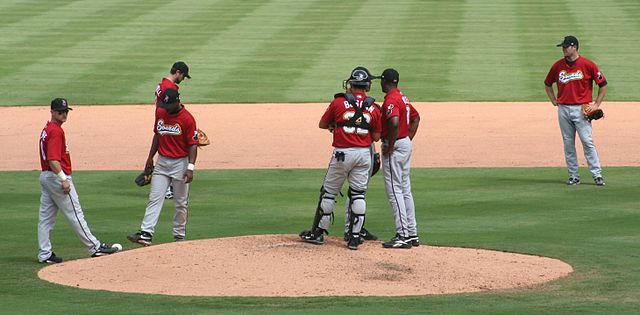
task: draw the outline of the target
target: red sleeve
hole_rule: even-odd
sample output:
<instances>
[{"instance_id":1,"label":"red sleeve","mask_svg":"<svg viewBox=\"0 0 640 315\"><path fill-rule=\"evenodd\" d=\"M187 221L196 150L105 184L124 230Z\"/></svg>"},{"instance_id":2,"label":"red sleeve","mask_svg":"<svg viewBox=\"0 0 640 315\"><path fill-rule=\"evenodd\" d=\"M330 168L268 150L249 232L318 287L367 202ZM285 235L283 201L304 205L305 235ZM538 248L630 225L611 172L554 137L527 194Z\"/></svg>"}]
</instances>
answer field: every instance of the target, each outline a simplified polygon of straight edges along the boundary
<instances>
[{"instance_id":1,"label":"red sleeve","mask_svg":"<svg viewBox=\"0 0 640 315\"><path fill-rule=\"evenodd\" d=\"M591 67L591 74L593 79L597 85L599 85L606 81L606 79L595 63L592 63L590 69Z\"/></svg>"},{"instance_id":2,"label":"red sleeve","mask_svg":"<svg viewBox=\"0 0 640 315\"><path fill-rule=\"evenodd\" d=\"M321 119L321 121L328 124L335 121L334 116L334 112L335 104L337 99L336 99L330 103L325 112L322 116Z\"/></svg>"},{"instance_id":3,"label":"red sleeve","mask_svg":"<svg viewBox=\"0 0 640 315\"><path fill-rule=\"evenodd\" d=\"M391 101L384 100L386 101L383 103L382 110L384 110L386 114L387 119L391 118L392 117L399 117L399 108Z\"/></svg>"},{"instance_id":4,"label":"red sleeve","mask_svg":"<svg viewBox=\"0 0 640 315\"><path fill-rule=\"evenodd\" d=\"M556 65L554 62L554 64L549 71L549 72L546 77L544 82L546 86L552 86L552 84L556 82L556 76L557 78L556 71Z\"/></svg>"},{"instance_id":5,"label":"red sleeve","mask_svg":"<svg viewBox=\"0 0 640 315\"><path fill-rule=\"evenodd\" d=\"M192 145L197 145L198 143L198 136L197 131L196 122L192 115L189 115L188 123L185 125L186 130L184 134L186 136L185 143L186 143L191 146Z\"/></svg>"},{"instance_id":6,"label":"red sleeve","mask_svg":"<svg viewBox=\"0 0 640 315\"><path fill-rule=\"evenodd\" d=\"M48 137L46 153L47 161L61 161L63 152L66 150L64 141L63 136L60 130L55 129L51 129L46 137Z\"/></svg>"},{"instance_id":7,"label":"red sleeve","mask_svg":"<svg viewBox=\"0 0 640 315\"><path fill-rule=\"evenodd\" d=\"M410 107L410 112L409 119L410 121L414 121L415 119L420 118L420 116L417 110L411 104Z\"/></svg>"}]
</instances>

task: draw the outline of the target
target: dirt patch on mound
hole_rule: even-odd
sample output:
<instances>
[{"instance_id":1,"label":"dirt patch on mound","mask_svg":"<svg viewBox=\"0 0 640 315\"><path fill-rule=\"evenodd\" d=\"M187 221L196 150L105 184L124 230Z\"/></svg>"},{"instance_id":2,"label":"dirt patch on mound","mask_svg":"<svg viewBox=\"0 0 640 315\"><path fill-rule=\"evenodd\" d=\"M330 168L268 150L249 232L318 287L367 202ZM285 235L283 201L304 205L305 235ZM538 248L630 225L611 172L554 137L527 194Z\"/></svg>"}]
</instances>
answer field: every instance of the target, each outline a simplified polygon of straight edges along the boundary
<instances>
[{"instance_id":1,"label":"dirt patch on mound","mask_svg":"<svg viewBox=\"0 0 640 315\"><path fill-rule=\"evenodd\" d=\"M324 245L315 245L301 242L296 235L258 235L171 243L130 250L100 258L76 260L46 267L39 271L38 276L47 281L80 288L138 293L190 296L260 296L269 297L296 296L401 296L458 293L517 288L526 288L564 277L573 271L571 266L559 260L543 257L478 249L422 246L409 249L383 249L379 241L368 241L356 250L348 250L342 238L328 237Z\"/></svg>"}]
</instances>

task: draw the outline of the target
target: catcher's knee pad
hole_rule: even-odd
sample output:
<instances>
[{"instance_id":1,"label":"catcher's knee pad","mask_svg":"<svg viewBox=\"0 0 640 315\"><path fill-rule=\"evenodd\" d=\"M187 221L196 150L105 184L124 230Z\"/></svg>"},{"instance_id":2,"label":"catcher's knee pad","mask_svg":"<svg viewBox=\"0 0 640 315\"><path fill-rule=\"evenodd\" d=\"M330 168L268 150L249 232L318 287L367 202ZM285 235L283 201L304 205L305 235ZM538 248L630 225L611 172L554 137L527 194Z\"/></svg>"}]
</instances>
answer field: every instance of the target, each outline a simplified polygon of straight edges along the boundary
<instances>
[{"instance_id":1,"label":"catcher's knee pad","mask_svg":"<svg viewBox=\"0 0 640 315\"><path fill-rule=\"evenodd\" d=\"M330 214L333 212L334 205L335 203L335 199L336 195L335 194L331 194L325 191L324 191L322 195L320 205L320 209L325 215Z\"/></svg>"},{"instance_id":2,"label":"catcher's knee pad","mask_svg":"<svg viewBox=\"0 0 640 315\"><path fill-rule=\"evenodd\" d=\"M365 195L366 191L355 190L350 187L349 188L348 195L349 199L350 207L352 213L357 215L366 213L365 212L366 206Z\"/></svg>"}]
</instances>

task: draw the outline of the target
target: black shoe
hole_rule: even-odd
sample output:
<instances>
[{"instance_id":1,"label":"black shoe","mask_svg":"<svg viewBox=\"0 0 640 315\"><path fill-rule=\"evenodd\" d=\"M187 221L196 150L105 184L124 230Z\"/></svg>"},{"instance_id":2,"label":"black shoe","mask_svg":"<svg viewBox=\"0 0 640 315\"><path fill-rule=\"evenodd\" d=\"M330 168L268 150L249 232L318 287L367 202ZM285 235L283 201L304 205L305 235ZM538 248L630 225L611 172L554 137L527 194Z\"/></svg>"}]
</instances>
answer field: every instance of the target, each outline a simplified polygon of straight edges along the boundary
<instances>
[{"instance_id":1,"label":"black shoe","mask_svg":"<svg viewBox=\"0 0 640 315\"><path fill-rule=\"evenodd\" d=\"M134 243L137 243L144 246L151 246L152 244L152 236L149 232L140 231L138 232L127 236L128 240L129 240Z\"/></svg>"},{"instance_id":2,"label":"black shoe","mask_svg":"<svg viewBox=\"0 0 640 315\"><path fill-rule=\"evenodd\" d=\"M350 249L355 250L357 250L358 246L364 242L364 241L360 235L352 235L347 243L347 247Z\"/></svg>"},{"instance_id":3,"label":"black shoe","mask_svg":"<svg viewBox=\"0 0 640 315\"><path fill-rule=\"evenodd\" d=\"M411 242L407 242L407 239L399 235L395 235L397 236L395 237L389 241L385 242L382 244L384 248L401 248L408 249L412 247L412 246Z\"/></svg>"},{"instance_id":4,"label":"black shoe","mask_svg":"<svg viewBox=\"0 0 640 315\"><path fill-rule=\"evenodd\" d=\"M605 186L605 183L603 178L602 177L598 177L594 179L595 184L598 186Z\"/></svg>"},{"instance_id":5,"label":"black shoe","mask_svg":"<svg viewBox=\"0 0 640 315\"><path fill-rule=\"evenodd\" d=\"M410 242L413 247L417 247L421 245L420 244L419 237L416 235L412 235L414 236L410 236L405 240L408 242Z\"/></svg>"},{"instance_id":6,"label":"black shoe","mask_svg":"<svg viewBox=\"0 0 640 315\"><path fill-rule=\"evenodd\" d=\"M185 241L185 237L183 236L176 236L178 235L174 236L174 241L177 242L181 242Z\"/></svg>"},{"instance_id":7,"label":"black shoe","mask_svg":"<svg viewBox=\"0 0 640 315\"><path fill-rule=\"evenodd\" d=\"M318 245L324 244L324 233L327 233L322 229L319 228L313 231L308 230L302 231L299 235L302 240L306 242Z\"/></svg>"},{"instance_id":8,"label":"black shoe","mask_svg":"<svg viewBox=\"0 0 640 315\"><path fill-rule=\"evenodd\" d=\"M571 186L580 184L580 178L574 177L570 177L566 183L567 185Z\"/></svg>"},{"instance_id":9,"label":"black shoe","mask_svg":"<svg viewBox=\"0 0 640 315\"><path fill-rule=\"evenodd\" d=\"M119 249L110 245L105 243L101 243L100 247L97 250L97 251L92 254L91 257L97 257L109 255L115 253L119 251Z\"/></svg>"},{"instance_id":10,"label":"black shoe","mask_svg":"<svg viewBox=\"0 0 640 315\"><path fill-rule=\"evenodd\" d=\"M362 228L360 232L360 236L365 240L377 240L378 238L378 237L367 230L363 227Z\"/></svg>"},{"instance_id":11,"label":"black shoe","mask_svg":"<svg viewBox=\"0 0 640 315\"><path fill-rule=\"evenodd\" d=\"M56 256L54 252L53 251L49 257L50 258L44 259L46 260L39 262L41 263L43 263L52 264L60 263L64 260L60 257Z\"/></svg>"}]
</instances>

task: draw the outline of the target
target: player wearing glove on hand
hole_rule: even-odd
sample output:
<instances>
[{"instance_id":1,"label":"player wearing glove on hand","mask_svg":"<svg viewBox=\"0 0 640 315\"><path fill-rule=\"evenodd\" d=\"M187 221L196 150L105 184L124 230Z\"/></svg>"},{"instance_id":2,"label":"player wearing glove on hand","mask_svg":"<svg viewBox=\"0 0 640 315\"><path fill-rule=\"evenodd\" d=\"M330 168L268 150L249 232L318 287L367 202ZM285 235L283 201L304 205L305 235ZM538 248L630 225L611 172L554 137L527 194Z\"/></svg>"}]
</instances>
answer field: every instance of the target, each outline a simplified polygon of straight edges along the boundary
<instances>
[{"instance_id":1,"label":"player wearing glove on hand","mask_svg":"<svg viewBox=\"0 0 640 315\"><path fill-rule=\"evenodd\" d=\"M152 237L162 209L165 191L169 185L174 185L174 199L175 212L173 222L173 232L174 240L181 241L185 239L188 206L189 184L193 179L193 173L197 156L198 134L195 120L180 101L178 91L174 89L166 89L164 99L156 109L153 140L146 164L146 168L153 168L153 175L151 179L151 185L149 200L139 232L129 235L128 239L132 242L147 246L152 245ZM156 165L153 167L153 159L156 153L160 153Z\"/></svg>"},{"instance_id":2,"label":"player wearing glove on hand","mask_svg":"<svg viewBox=\"0 0 640 315\"><path fill-rule=\"evenodd\" d=\"M577 132L582 142L585 156L593 179L598 186L605 186L598 154L592 136L592 127L591 120L600 118L604 116L603 111L599 108L606 94L607 80L594 62L578 55L579 43L577 38L573 36L566 36L563 41L558 47L562 46L564 57L553 64L545 80L545 91L553 105L557 107L559 123L564 144L565 159L569 175L567 185L576 185L580 183L579 167L575 145L575 136ZM597 98L592 104L593 82L599 86ZM554 94L553 83L557 84L558 94L557 99Z\"/></svg>"}]
</instances>

